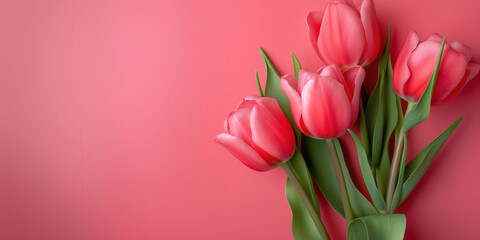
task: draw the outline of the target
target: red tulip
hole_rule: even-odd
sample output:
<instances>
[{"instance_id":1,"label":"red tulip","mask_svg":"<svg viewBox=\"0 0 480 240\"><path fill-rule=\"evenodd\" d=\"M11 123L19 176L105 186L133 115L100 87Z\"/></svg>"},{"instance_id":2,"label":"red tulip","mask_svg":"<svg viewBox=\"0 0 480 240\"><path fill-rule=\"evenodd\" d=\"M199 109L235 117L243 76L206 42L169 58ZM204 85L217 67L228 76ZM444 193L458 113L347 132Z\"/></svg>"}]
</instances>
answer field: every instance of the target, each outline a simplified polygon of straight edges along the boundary
<instances>
[{"instance_id":1,"label":"red tulip","mask_svg":"<svg viewBox=\"0 0 480 240\"><path fill-rule=\"evenodd\" d=\"M372 0L364 0L358 8L351 0L340 0L335 2L328 4L324 13L318 12L309 12L307 19L311 42L317 54L327 65L334 64L339 65L343 70L354 65L360 65L365 66L372 62L376 57L380 48L380 35L374 5Z\"/></svg>"},{"instance_id":2,"label":"red tulip","mask_svg":"<svg viewBox=\"0 0 480 240\"><path fill-rule=\"evenodd\" d=\"M440 51L443 37L435 33L425 41L420 43L420 38L416 32L412 31L408 36L404 46L399 55L395 64L393 75L393 85L397 93L406 100L417 102L420 98L427 86L431 76L435 68ZM432 98L432 105L437 105L445 103L457 95L463 88L480 70L480 64L469 63L472 56L471 50L460 42L453 42L451 43L445 43L437 79Z\"/></svg>"},{"instance_id":3,"label":"red tulip","mask_svg":"<svg viewBox=\"0 0 480 240\"><path fill-rule=\"evenodd\" d=\"M300 71L298 83L293 76L289 75L282 77L281 82L281 87L289 99L294 120L297 126L305 135L316 138L326 139L339 137L345 133L356 121L358 113L360 92L365 74L363 67L357 66L348 69L342 73L339 67L335 65L330 65L320 70L319 74Z\"/></svg>"},{"instance_id":4,"label":"red tulip","mask_svg":"<svg viewBox=\"0 0 480 240\"><path fill-rule=\"evenodd\" d=\"M247 96L239 105L235 111L231 112L224 125L226 133L221 133L216 136L215 141L223 146L247 166L254 170L261 171L267 171L290 159L295 151L295 138L294 133L289 121L283 113L275 99L266 97L261 98L257 96Z\"/></svg>"}]
</instances>

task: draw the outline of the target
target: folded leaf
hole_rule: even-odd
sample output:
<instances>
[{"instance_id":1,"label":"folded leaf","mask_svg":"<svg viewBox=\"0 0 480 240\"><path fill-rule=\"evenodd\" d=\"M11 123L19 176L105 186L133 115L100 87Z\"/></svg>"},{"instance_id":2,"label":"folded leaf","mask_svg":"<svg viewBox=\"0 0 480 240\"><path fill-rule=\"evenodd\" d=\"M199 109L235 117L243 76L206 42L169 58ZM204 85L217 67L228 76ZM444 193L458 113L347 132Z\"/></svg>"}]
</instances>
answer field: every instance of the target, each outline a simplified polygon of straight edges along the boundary
<instances>
[{"instance_id":1,"label":"folded leaf","mask_svg":"<svg viewBox=\"0 0 480 240\"><path fill-rule=\"evenodd\" d=\"M292 53L291 54L293 63L294 71L295 76L298 81L298 76L299 72L302 68L300 63L296 56Z\"/></svg>"},{"instance_id":2,"label":"folded leaf","mask_svg":"<svg viewBox=\"0 0 480 240\"><path fill-rule=\"evenodd\" d=\"M264 97L265 96L262 89L261 84L259 80L258 73L258 71L256 71L256 78L257 88L259 92L259 96L262 97Z\"/></svg>"},{"instance_id":3,"label":"folded leaf","mask_svg":"<svg viewBox=\"0 0 480 240\"><path fill-rule=\"evenodd\" d=\"M438 75L439 67L441 60L444 47L445 39L443 39L442 45L437 61L436 66L432 74L428 84L424 92L418 101L412 109L406 116L404 120L404 124L403 126L406 131L417 125L427 119L429 115L430 111L431 100L436 82Z\"/></svg>"},{"instance_id":4,"label":"folded leaf","mask_svg":"<svg viewBox=\"0 0 480 240\"><path fill-rule=\"evenodd\" d=\"M388 149L389 145L385 145L381 155L380 164L375 170L376 170L376 174L375 176L378 189L382 196L386 197L386 191L388 183L388 179L390 171L391 164L390 163L390 157Z\"/></svg>"},{"instance_id":5,"label":"folded leaf","mask_svg":"<svg viewBox=\"0 0 480 240\"><path fill-rule=\"evenodd\" d=\"M282 90L280 86L280 76L279 74L270 60L261 47L259 48L262 58L265 64L266 72L266 77L265 96L275 98L279 104L282 110L289 120L294 125L292 116L289 102L287 97Z\"/></svg>"},{"instance_id":6,"label":"folded leaf","mask_svg":"<svg viewBox=\"0 0 480 240\"><path fill-rule=\"evenodd\" d=\"M389 30L386 43L382 54L380 60L378 68L378 81L376 86L370 96L367 105L367 121L369 125L369 135L372 142L372 160L374 167L377 167L379 162L384 145L387 144L391 134L397 122L397 113L396 98L397 96L394 90L392 82L392 77L393 71L389 53L390 37L390 28Z\"/></svg>"},{"instance_id":7,"label":"folded leaf","mask_svg":"<svg viewBox=\"0 0 480 240\"><path fill-rule=\"evenodd\" d=\"M398 118L398 114L402 112L400 104L400 110L398 110L397 102L399 99L394 90L392 82L392 77L393 71L389 52L390 40L390 27L389 29L387 39L383 52L381 56L378 68L378 81L368 100L366 111L366 117L369 140L371 149L365 149L370 152L372 168L376 171L376 175L377 185L382 196L385 195L390 167L390 162L388 149L390 138L397 124Z\"/></svg>"},{"instance_id":8,"label":"folded leaf","mask_svg":"<svg viewBox=\"0 0 480 240\"><path fill-rule=\"evenodd\" d=\"M330 204L341 216L345 218L343 207L332 161L329 152L328 147L325 140L315 139L304 136L304 141L303 145L304 149L304 157L314 181L320 189L327 200ZM344 160L342 151L339 142L335 138L335 143L345 180L348 193L352 208L352 213L354 218L371 215L378 214L375 208L362 194L355 186L351 178Z\"/></svg>"},{"instance_id":9,"label":"folded leaf","mask_svg":"<svg viewBox=\"0 0 480 240\"><path fill-rule=\"evenodd\" d=\"M386 209L385 201L383 197L377 188L367 157L365 150L360 140L355 133L350 130L349 131L353 138L355 142L357 150L358 158L363 178L368 190L373 202L375 206L378 210L383 211Z\"/></svg>"},{"instance_id":10,"label":"folded leaf","mask_svg":"<svg viewBox=\"0 0 480 240\"><path fill-rule=\"evenodd\" d=\"M267 97L271 97L276 99L279 105L283 112L290 122L294 130L297 142L297 146L299 146L301 139L301 133L296 126L293 120L289 101L287 97L280 87L280 76L278 72L268 57L265 53L262 48L259 48L262 58L265 64L266 72L266 84L264 94ZM301 67L300 66L299 62L297 67Z\"/></svg>"},{"instance_id":11,"label":"folded leaf","mask_svg":"<svg viewBox=\"0 0 480 240\"><path fill-rule=\"evenodd\" d=\"M368 216L360 218L354 219L350 224L347 231L347 239L350 240L403 240L404 235L406 227L406 220L405 215L401 214L393 214L391 215L378 215Z\"/></svg>"},{"instance_id":12,"label":"folded leaf","mask_svg":"<svg viewBox=\"0 0 480 240\"><path fill-rule=\"evenodd\" d=\"M460 118L451 125L439 136L424 148L407 164L405 172L405 180L402 191L401 202L405 200L423 176L436 155L446 141L463 119Z\"/></svg>"},{"instance_id":13,"label":"folded leaf","mask_svg":"<svg viewBox=\"0 0 480 240\"><path fill-rule=\"evenodd\" d=\"M286 196L291 208L292 214L292 234L296 240L311 239L322 239L314 223L296 189L288 178L287 180L286 187ZM297 149L294 155L286 164L289 164L297 177L304 190L309 197L314 206L315 209L319 215L320 211L317 201L313 184L306 164L300 152Z\"/></svg>"}]
</instances>

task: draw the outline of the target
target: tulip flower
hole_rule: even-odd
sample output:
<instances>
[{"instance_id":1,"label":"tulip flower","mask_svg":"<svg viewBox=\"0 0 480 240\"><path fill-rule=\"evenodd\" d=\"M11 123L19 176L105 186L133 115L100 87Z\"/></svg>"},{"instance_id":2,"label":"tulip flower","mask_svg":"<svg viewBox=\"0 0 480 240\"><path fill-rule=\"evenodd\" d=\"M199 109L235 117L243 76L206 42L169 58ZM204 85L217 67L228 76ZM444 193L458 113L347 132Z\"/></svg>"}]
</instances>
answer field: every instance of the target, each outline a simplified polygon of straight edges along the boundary
<instances>
[{"instance_id":1,"label":"tulip flower","mask_svg":"<svg viewBox=\"0 0 480 240\"><path fill-rule=\"evenodd\" d=\"M217 134L215 141L223 146L247 166L256 171L266 171L272 169L291 158L295 150L295 138L292 126L280 108L276 100L268 97L248 96L240 103L235 111L231 112L229 116L224 123L225 133Z\"/></svg>"},{"instance_id":2,"label":"tulip flower","mask_svg":"<svg viewBox=\"0 0 480 240\"><path fill-rule=\"evenodd\" d=\"M310 12L307 18L307 22L309 29L310 40L316 52L323 62L328 65L333 64L339 65L343 70L351 66L356 65L366 66L376 58L380 48L380 34L374 5L372 0L364 0L358 8L351 0L339 0L328 4L324 13L318 12Z\"/></svg>"},{"instance_id":3,"label":"tulip flower","mask_svg":"<svg viewBox=\"0 0 480 240\"><path fill-rule=\"evenodd\" d=\"M425 90L432 74L435 68L442 44L443 37L435 33L425 41L420 43L420 38L415 31L410 32L404 45L396 61L393 73L393 86L398 95L408 101L412 101L417 102ZM472 55L471 49L459 42L454 42L450 43L445 43L438 74L432 98L432 105L440 105L450 100L457 95L470 80L477 75L480 69L480 64L470 63Z\"/></svg>"},{"instance_id":4,"label":"tulip flower","mask_svg":"<svg viewBox=\"0 0 480 240\"><path fill-rule=\"evenodd\" d=\"M325 139L336 138L344 134L356 121L358 113L360 92L365 75L363 67L359 66L355 66L348 69L343 73L337 65L330 65L320 70L318 74L300 71L298 83L292 75L284 75L281 80L281 87L289 99L292 111L293 118L298 128L306 135L311 137Z\"/></svg>"}]
</instances>

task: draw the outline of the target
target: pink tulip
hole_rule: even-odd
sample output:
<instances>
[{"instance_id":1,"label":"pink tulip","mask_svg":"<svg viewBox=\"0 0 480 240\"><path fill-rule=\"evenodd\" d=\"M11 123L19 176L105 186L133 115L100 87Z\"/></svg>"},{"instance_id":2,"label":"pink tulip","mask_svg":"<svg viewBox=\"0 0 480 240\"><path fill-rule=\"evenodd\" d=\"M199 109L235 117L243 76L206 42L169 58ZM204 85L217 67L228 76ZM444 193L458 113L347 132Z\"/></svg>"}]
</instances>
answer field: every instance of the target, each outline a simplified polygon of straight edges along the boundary
<instances>
[{"instance_id":1,"label":"pink tulip","mask_svg":"<svg viewBox=\"0 0 480 240\"><path fill-rule=\"evenodd\" d=\"M316 138L326 139L339 137L345 133L356 121L358 113L360 92L365 75L363 67L359 66L355 66L348 69L343 73L337 65L330 65L320 70L319 74L300 71L298 83L293 76L289 75L282 77L281 82L281 87L289 99L294 120L297 126L305 135Z\"/></svg>"},{"instance_id":2,"label":"pink tulip","mask_svg":"<svg viewBox=\"0 0 480 240\"><path fill-rule=\"evenodd\" d=\"M443 37L435 33L425 41L420 43L420 38L416 32L412 31L408 36L404 46L399 55L395 64L393 75L393 83L395 91L405 100L417 102L420 98L427 86L431 76L435 68L440 51ZM469 63L472 56L471 50L460 42L453 42L451 43L445 43L437 79L432 98L432 105L437 105L445 103L457 95L463 88L480 70L480 64Z\"/></svg>"},{"instance_id":3,"label":"pink tulip","mask_svg":"<svg viewBox=\"0 0 480 240\"><path fill-rule=\"evenodd\" d=\"M325 64L335 64L344 69L354 65L360 65L365 66L372 62L376 57L380 48L380 35L374 5L372 0L364 0L358 8L351 0L340 0L328 4L324 13L318 12L309 12L307 19L311 42L316 52Z\"/></svg>"},{"instance_id":4,"label":"pink tulip","mask_svg":"<svg viewBox=\"0 0 480 240\"><path fill-rule=\"evenodd\" d=\"M267 171L290 159L295 151L295 138L294 133L289 121L283 113L275 99L267 97L247 96L239 105L236 110L232 112L226 120L224 125L226 133L221 133L216 136L215 141L223 146L247 166L256 171Z\"/></svg>"}]
</instances>

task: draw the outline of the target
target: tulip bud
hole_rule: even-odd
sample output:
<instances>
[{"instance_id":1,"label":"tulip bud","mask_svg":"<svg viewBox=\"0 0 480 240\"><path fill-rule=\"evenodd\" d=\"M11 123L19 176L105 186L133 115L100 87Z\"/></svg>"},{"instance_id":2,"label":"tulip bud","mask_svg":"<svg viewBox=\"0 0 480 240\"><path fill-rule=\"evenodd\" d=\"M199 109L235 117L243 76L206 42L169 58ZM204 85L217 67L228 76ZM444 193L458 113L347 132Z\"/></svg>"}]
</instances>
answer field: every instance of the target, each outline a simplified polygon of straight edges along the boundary
<instances>
[{"instance_id":1,"label":"tulip bud","mask_svg":"<svg viewBox=\"0 0 480 240\"><path fill-rule=\"evenodd\" d=\"M329 65L319 71L319 74L300 71L298 83L293 76L289 75L283 76L281 80L281 87L289 99L292 111L293 118L298 128L306 135L311 137L325 139L341 137L356 121L358 114L360 92L365 75L363 67L359 66L355 66L348 69L343 73L337 65Z\"/></svg>"},{"instance_id":2,"label":"tulip bud","mask_svg":"<svg viewBox=\"0 0 480 240\"><path fill-rule=\"evenodd\" d=\"M374 5L372 0L364 0L358 8L351 0L339 0L339 1L328 4L324 13L318 12L310 12L307 18L307 23L309 30L310 40L316 52L323 62L328 65L335 64L344 69L354 65L360 65L365 66L371 63L376 57L380 48L380 34Z\"/></svg>"},{"instance_id":3,"label":"tulip bud","mask_svg":"<svg viewBox=\"0 0 480 240\"><path fill-rule=\"evenodd\" d=\"M239 105L235 111L231 112L224 125L226 133L221 133L216 136L215 141L223 146L247 166L256 171L267 171L290 159L295 151L295 136L291 125L274 98L253 96L247 96Z\"/></svg>"},{"instance_id":4,"label":"tulip bud","mask_svg":"<svg viewBox=\"0 0 480 240\"><path fill-rule=\"evenodd\" d=\"M408 36L404 46L401 51L396 61L393 73L393 86L398 95L408 101L412 101L417 102L425 90L432 74L435 68L442 44L443 37L435 33L425 41L420 43L420 38L416 32L412 31ZM453 42L451 43L445 43L437 78L432 98L432 105L439 105L448 101L457 95L463 88L480 70L480 64L469 63L472 56L471 50L460 42Z\"/></svg>"}]
</instances>

